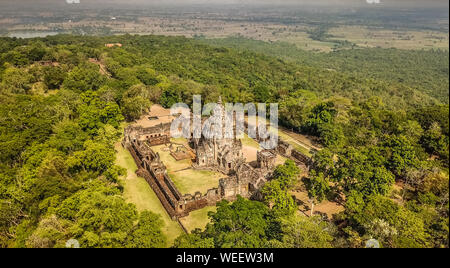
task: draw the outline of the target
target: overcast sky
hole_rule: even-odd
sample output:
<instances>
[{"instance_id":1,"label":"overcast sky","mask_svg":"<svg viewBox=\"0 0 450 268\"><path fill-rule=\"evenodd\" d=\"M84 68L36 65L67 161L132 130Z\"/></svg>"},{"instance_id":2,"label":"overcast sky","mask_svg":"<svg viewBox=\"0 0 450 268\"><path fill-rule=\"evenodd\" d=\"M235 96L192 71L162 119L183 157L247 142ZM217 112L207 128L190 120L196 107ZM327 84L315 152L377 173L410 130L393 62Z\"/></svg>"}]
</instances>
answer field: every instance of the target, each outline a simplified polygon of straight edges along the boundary
<instances>
[{"instance_id":1,"label":"overcast sky","mask_svg":"<svg viewBox=\"0 0 450 268\"><path fill-rule=\"evenodd\" d=\"M276 4L306 4L313 5L311 4L330 5L341 5L366 4L374 0L79 0L82 5L91 4L114 4L112 3L121 4L169 4L167 3L176 4L252 4ZM448 6L448 0L378 0L384 5L416 6L439 5ZM0 0L1 4L28 3L37 5L42 4L65 4L67 0Z\"/></svg>"},{"instance_id":2,"label":"overcast sky","mask_svg":"<svg viewBox=\"0 0 450 268\"><path fill-rule=\"evenodd\" d=\"M280 4L303 4L342 5L361 4L365 4L371 0L364 0L163 0L165 1L157 0L85 0L83 1L96 2L123 3L167 3L169 2L181 4L198 3L207 4L205 3L216 4L256 4L260 3L271 4L275 3ZM385 4L389 4L394 3L402 5L424 5L435 4L448 5L448 0L381 0L379 1Z\"/></svg>"}]
</instances>

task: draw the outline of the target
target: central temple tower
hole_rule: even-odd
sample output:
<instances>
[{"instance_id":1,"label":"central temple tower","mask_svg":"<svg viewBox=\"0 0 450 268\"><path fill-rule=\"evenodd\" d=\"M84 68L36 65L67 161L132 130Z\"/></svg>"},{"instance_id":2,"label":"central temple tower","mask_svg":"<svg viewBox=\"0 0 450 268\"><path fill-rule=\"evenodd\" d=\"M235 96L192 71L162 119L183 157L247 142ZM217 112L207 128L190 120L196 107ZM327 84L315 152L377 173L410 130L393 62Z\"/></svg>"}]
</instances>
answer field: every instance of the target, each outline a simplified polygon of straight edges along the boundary
<instances>
[{"instance_id":1,"label":"central temple tower","mask_svg":"<svg viewBox=\"0 0 450 268\"><path fill-rule=\"evenodd\" d=\"M220 126L221 137L217 137L217 135L212 135L212 138L206 138L203 134L199 140L193 142L196 155L195 167L200 168L216 170L228 175L235 173L239 165L245 162L242 150L242 142L233 135L233 137L226 137L225 123L226 117L225 109L220 96L218 102L214 110L214 113L223 113L220 118L221 122L217 122ZM214 126L213 125L209 131L214 131Z\"/></svg>"}]
</instances>

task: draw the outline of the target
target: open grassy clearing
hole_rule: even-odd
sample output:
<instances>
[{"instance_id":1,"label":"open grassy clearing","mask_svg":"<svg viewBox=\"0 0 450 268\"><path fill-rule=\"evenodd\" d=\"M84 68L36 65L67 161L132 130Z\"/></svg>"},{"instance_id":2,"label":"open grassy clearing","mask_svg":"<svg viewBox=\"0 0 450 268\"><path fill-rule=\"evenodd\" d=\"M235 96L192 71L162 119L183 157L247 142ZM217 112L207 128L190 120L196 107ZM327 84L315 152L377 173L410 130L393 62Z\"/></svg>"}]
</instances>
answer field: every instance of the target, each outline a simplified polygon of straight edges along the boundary
<instances>
[{"instance_id":1,"label":"open grassy clearing","mask_svg":"<svg viewBox=\"0 0 450 268\"><path fill-rule=\"evenodd\" d=\"M432 48L449 49L449 37L448 33L429 31L392 30L386 29L369 28L364 26L340 26L329 30L329 34L333 35L332 39L341 40L346 40L356 44L361 47L375 47L388 48L411 49L430 49Z\"/></svg>"},{"instance_id":2,"label":"open grassy clearing","mask_svg":"<svg viewBox=\"0 0 450 268\"><path fill-rule=\"evenodd\" d=\"M295 45L299 48L304 50L308 50L318 52L332 52L334 45L335 47L335 43L322 41L314 40L310 38L308 33L306 32L296 32L294 33L287 33L280 37L277 41L281 41L293 44Z\"/></svg>"},{"instance_id":3,"label":"open grassy clearing","mask_svg":"<svg viewBox=\"0 0 450 268\"><path fill-rule=\"evenodd\" d=\"M213 188L217 188L219 184L219 180L225 176L219 172L200 170L188 169L182 171L174 172L168 171L169 175L172 180L178 189L182 194L193 194L198 191L204 195L207 191L207 190Z\"/></svg>"},{"instance_id":4,"label":"open grassy clearing","mask_svg":"<svg viewBox=\"0 0 450 268\"><path fill-rule=\"evenodd\" d=\"M138 177L135 173L137 167L130 153L119 144L118 142L115 147L117 152L116 157L116 164L127 169L127 175L121 178L121 180L124 186L124 191L123 195L126 201L135 204L139 212L140 211L148 210L160 215L164 222L164 226L162 229L168 240L167 246L171 246L176 237L183 233L183 231L177 222L173 221L169 216L160 202L158 198L144 178Z\"/></svg>"},{"instance_id":5,"label":"open grassy clearing","mask_svg":"<svg viewBox=\"0 0 450 268\"><path fill-rule=\"evenodd\" d=\"M287 159L287 158L280 155L277 155L277 157L275 161L275 166L281 165L284 164Z\"/></svg>"},{"instance_id":6,"label":"open grassy clearing","mask_svg":"<svg viewBox=\"0 0 450 268\"><path fill-rule=\"evenodd\" d=\"M167 168L168 174L178 189L182 194L193 194L198 191L204 194L210 189L218 186L219 182L219 179L224 177L224 175L220 173L211 171L197 170L192 169L192 161L188 159L177 161L170 155L170 152L165 145L151 147L153 150L159 154L162 161ZM183 143L183 140L177 140L176 143Z\"/></svg>"},{"instance_id":7,"label":"open grassy clearing","mask_svg":"<svg viewBox=\"0 0 450 268\"><path fill-rule=\"evenodd\" d=\"M241 140L243 146L246 146L255 148L259 150L261 149L260 146L260 145L257 141L252 138L251 138L246 134L244 134L244 136Z\"/></svg>"},{"instance_id":8,"label":"open grassy clearing","mask_svg":"<svg viewBox=\"0 0 450 268\"><path fill-rule=\"evenodd\" d=\"M257 154L258 150L261 150L261 148L258 142L251 138L246 134L244 134L244 136L241 140L243 147L243 153L244 157L246 160L246 162L252 162L257 160Z\"/></svg>"},{"instance_id":9,"label":"open grassy clearing","mask_svg":"<svg viewBox=\"0 0 450 268\"><path fill-rule=\"evenodd\" d=\"M190 168L192 163L190 159L186 159L178 161L175 160L171 154L170 156L170 151L168 147L164 145L158 145L160 146L155 146L151 147L153 151L154 151L159 154L161 160L167 168L169 172L177 171L185 169Z\"/></svg>"},{"instance_id":10,"label":"open grassy clearing","mask_svg":"<svg viewBox=\"0 0 450 268\"><path fill-rule=\"evenodd\" d=\"M191 212L187 217L180 218L180 221L186 229L190 232L197 228L201 229L203 230L210 221L208 217L208 212L213 211L211 212L216 212L216 207L210 206L211 207L206 207L202 209Z\"/></svg>"}]
</instances>

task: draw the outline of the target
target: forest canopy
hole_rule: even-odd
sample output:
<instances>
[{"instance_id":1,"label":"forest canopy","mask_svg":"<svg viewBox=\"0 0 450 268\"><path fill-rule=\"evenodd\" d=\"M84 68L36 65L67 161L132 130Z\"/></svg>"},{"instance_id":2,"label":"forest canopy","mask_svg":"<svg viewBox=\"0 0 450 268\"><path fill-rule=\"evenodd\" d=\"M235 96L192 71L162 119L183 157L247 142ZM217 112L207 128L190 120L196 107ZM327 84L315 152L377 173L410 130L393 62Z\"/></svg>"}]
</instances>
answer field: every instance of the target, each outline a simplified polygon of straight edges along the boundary
<instances>
[{"instance_id":1,"label":"forest canopy","mask_svg":"<svg viewBox=\"0 0 450 268\"><path fill-rule=\"evenodd\" d=\"M448 172L449 150L448 51L406 51L391 49L349 50L331 54L308 55L298 51L289 58L280 49L261 53L265 45L259 44L251 51L236 46L237 41L232 39L220 44L181 37L143 36L130 35L98 37L60 35L51 37L30 39L0 38L0 247L63 247L68 238L76 238L87 247L361 247L365 238L374 237L385 247L448 247ZM226 102L278 102L280 107L280 122L284 127L314 137L324 148L313 155L314 164L305 180L311 202L338 199L346 209L334 219L299 216L289 192L299 177L300 171L289 161L277 167L274 178L263 188L264 202L252 201L239 198L235 203L221 202L206 228L179 237L171 246L162 231L163 222L158 215L148 211L140 212L123 198L123 187L120 178L126 172L116 164L114 144L121 138L123 122L137 120L154 102L168 107L177 102L192 103L192 95L200 94L205 102L215 102L221 95ZM105 47L105 43L121 43L122 47ZM400 193L395 188L396 183L404 186ZM391 72L389 68L400 69L405 73Z\"/></svg>"}]
</instances>

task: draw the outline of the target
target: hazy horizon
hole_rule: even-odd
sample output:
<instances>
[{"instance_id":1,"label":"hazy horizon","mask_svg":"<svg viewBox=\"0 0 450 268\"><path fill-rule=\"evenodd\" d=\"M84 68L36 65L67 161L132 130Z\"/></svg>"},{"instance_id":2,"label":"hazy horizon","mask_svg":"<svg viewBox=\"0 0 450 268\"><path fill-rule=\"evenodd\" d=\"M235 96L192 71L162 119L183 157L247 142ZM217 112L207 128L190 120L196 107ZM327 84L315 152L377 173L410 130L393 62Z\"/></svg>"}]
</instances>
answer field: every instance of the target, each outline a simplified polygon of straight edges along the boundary
<instances>
[{"instance_id":1,"label":"hazy horizon","mask_svg":"<svg viewBox=\"0 0 450 268\"><path fill-rule=\"evenodd\" d=\"M71 4L73 6L85 7L96 6L107 8L118 5L122 6L157 5L163 6L174 5L184 6L195 5L250 5L254 6L261 5L287 5L310 6L320 6L324 7L329 6L339 6L343 7L364 6L402 7L407 8L411 8L418 7L422 8L427 7L448 7L449 5L448 1L438 0L422 1L424 0L378 0L380 4L370 4L367 2L375 2L372 0L163 0L78 0L80 4ZM75 1L73 0L21 0L19 1L1 0L0 5L9 7L30 5L30 7L37 7L52 6L56 7L70 5L66 2Z\"/></svg>"},{"instance_id":2,"label":"hazy horizon","mask_svg":"<svg viewBox=\"0 0 450 268\"><path fill-rule=\"evenodd\" d=\"M139 32L151 33L155 30L161 34L172 34L174 30L170 26L170 20L179 19L185 20L180 26L178 34L186 34L186 25L194 21L198 23L202 22L203 28L191 25L192 34L204 34L205 29L213 30L222 29L224 23L231 27L231 22L243 21L252 22L268 22L288 25L293 23L314 28L318 21L325 21L329 23L338 25L344 22L352 24L368 26L398 28L416 28L443 31L448 30L448 2L440 0L425 1L411 0L273 0L122 0L22 0L18 1L0 0L0 32L7 33L14 30L39 29L39 31L56 29L65 32L71 32L76 28L79 33L102 31L104 27L113 32L135 32L139 28ZM147 25L142 18L153 18L153 27L150 31ZM156 18L167 21L154 24ZM229 30L234 33L240 32L235 28ZM77 22L70 25L63 25L69 22ZM160 28L166 29L161 33ZM42 23L47 23L43 28ZM273 35L273 31L267 34Z\"/></svg>"}]
</instances>

